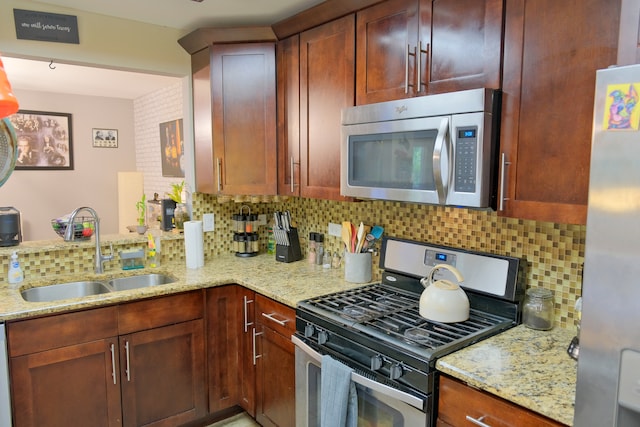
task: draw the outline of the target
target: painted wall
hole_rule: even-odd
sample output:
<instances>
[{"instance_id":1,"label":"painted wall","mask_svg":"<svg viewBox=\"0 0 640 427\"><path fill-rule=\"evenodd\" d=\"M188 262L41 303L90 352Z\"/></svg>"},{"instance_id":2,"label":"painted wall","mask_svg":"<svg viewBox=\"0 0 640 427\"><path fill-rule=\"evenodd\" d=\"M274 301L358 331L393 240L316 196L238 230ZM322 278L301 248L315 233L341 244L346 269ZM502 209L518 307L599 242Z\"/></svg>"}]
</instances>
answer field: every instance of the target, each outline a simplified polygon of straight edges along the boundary
<instances>
[{"instance_id":1,"label":"painted wall","mask_svg":"<svg viewBox=\"0 0 640 427\"><path fill-rule=\"evenodd\" d=\"M190 74L190 56L176 41L184 35L179 30L75 10L57 7L47 4L29 0L1 0L0 5L0 51L3 55L29 58L48 59L75 64L90 65L135 71L142 71L182 77ZM13 8L71 15L77 16L80 44L55 43L16 39Z\"/></svg>"},{"instance_id":2,"label":"painted wall","mask_svg":"<svg viewBox=\"0 0 640 427\"><path fill-rule=\"evenodd\" d=\"M133 121L133 102L129 100L15 90L22 109L27 110L67 113L71 114L74 170L15 170L7 181L0 189L0 206L13 206L20 211L23 224L23 240L33 240L52 239L56 236L51 227L50 220L71 212L79 206L90 206L96 210L101 219L102 232L115 233L118 227L117 184L117 171L136 171L135 150L135 139ZM118 129L118 148L93 148L92 143L92 128Z\"/></svg>"}]
</instances>

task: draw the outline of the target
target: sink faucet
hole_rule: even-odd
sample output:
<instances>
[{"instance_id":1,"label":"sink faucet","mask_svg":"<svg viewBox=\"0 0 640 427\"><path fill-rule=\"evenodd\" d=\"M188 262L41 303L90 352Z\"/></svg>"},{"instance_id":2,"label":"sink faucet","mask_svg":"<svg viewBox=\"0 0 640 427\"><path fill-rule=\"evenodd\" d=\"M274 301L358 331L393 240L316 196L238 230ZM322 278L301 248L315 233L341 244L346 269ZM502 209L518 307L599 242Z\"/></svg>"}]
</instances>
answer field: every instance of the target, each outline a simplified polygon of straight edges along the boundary
<instances>
[{"instance_id":1,"label":"sink faucet","mask_svg":"<svg viewBox=\"0 0 640 427\"><path fill-rule=\"evenodd\" d=\"M100 244L100 233L99 218L95 210L89 207L79 207L72 212L69 218L67 227L65 232L64 239L67 242L75 240L74 225L74 221L79 212L83 210L87 211L93 218L95 223L95 273L99 274L103 272L103 262L112 260L114 258L113 253L113 247L111 243L111 255L102 255Z\"/></svg>"}]
</instances>

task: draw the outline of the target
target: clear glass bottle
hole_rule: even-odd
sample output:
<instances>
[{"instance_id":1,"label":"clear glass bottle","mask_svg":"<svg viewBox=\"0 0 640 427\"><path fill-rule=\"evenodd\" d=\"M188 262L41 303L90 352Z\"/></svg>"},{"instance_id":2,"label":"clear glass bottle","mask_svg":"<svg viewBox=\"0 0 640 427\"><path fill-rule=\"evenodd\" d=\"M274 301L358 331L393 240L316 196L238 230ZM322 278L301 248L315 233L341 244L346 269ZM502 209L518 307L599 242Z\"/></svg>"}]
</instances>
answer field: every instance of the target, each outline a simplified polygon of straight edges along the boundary
<instances>
[{"instance_id":1,"label":"clear glass bottle","mask_svg":"<svg viewBox=\"0 0 640 427\"><path fill-rule=\"evenodd\" d=\"M315 241L316 251L316 260L315 260L317 265L322 265L323 258L324 254L324 236L322 233L318 233L317 232Z\"/></svg>"},{"instance_id":2,"label":"clear glass bottle","mask_svg":"<svg viewBox=\"0 0 640 427\"><path fill-rule=\"evenodd\" d=\"M532 288L527 290L523 308L523 321L524 325L530 328L538 330L548 330L552 329L554 321L554 307L553 294L550 290L542 288Z\"/></svg>"},{"instance_id":3,"label":"clear glass bottle","mask_svg":"<svg viewBox=\"0 0 640 427\"><path fill-rule=\"evenodd\" d=\"M276 243L273 231L273 224L274 223L270 222L268 228L267 249L267 253L271 255L276 253Z\"/></svg>"},{"instance_id":4,"label":"clear glass bottle","mask_svg":"<svg viewBox=\"0 0 640 427\"><path fill-rule=\"evenodd\" d=\"M178 203L174 211L174 217L175 225L178 230L184 230L184 221L189 221L189 214L186 207L184 203Z\"/></svg>"},{"instance_id":5,"label":"clear glass bottle","mask_svg":"<svg viewBox=\"0 0 640 427\"><path fill-rule=\"evenodd\" d=\"M314 264L316 263L316 234L318 233L312 232L309 235L307 255L307 259L309 263Z\"/></svg>"}]
</instances>

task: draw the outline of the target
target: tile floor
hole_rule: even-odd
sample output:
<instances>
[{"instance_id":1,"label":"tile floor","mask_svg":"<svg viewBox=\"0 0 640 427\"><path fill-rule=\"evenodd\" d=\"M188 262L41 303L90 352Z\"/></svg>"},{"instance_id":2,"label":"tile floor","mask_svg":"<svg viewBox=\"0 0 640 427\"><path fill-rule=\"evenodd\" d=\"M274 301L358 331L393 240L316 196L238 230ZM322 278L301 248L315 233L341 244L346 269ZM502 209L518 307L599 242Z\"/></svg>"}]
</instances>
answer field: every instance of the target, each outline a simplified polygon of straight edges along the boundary
<instances>
[{"instance_id":1,"label":"tile floor","mask_svg":"<svg viewBox=\"0 0 640 427\"><path fill-rule=\"evenodd\" d=\"M245 413L242 413L226 419L212 424L207 427L260 427L250 416Z\"/></svg>"}]
</instances>

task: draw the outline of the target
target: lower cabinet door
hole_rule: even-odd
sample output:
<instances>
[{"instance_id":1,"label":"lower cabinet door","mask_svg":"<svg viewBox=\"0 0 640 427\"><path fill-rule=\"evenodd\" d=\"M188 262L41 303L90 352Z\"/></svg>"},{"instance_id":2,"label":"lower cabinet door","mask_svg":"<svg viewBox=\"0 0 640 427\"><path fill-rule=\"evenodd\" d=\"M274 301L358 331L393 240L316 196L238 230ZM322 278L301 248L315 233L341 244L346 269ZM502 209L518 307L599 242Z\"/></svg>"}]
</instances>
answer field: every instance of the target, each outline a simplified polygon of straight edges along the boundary
<instances>
[{"instance_id":1,"label":"lower cabinet door","mask_svg":"<svg viewBox=\"0 0 640 427\"><path fill-rule=\"evenodd\" d=\"M120 357L122 385L123 426L142 426L173 427L206 415L207 409L207 398L205 386L204 320L200 319L126 335L120 337Z\"/></svg>"},{"instance_id":2,"label":"lower cabinet door","mask_svg":"<svg viewBox=\"0 0 640 427\"><path fill-rule=\"evenodd\" d=\"M256 420L263 426L295 427L295 350L290 338L282 336L271 328L264 326L259 327L260 333L258 350L258 358L256 364L256 399L257 407Z\"/></svg>"},{"instance_id":3,"label":"lower cabinet door","mask_svg":"<svg viewBox=\"0 0 640 427\"><path fill-rule=\"evenodd\" d=\"M12 386L12 396L14 408L14 427L20 427L121 426L120 385L117 351L117 338L105 339L11 358Z\"/></svg>"}]
</instances>

